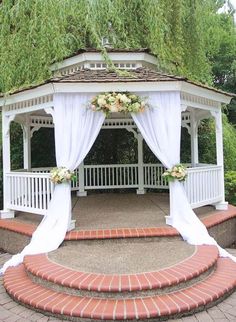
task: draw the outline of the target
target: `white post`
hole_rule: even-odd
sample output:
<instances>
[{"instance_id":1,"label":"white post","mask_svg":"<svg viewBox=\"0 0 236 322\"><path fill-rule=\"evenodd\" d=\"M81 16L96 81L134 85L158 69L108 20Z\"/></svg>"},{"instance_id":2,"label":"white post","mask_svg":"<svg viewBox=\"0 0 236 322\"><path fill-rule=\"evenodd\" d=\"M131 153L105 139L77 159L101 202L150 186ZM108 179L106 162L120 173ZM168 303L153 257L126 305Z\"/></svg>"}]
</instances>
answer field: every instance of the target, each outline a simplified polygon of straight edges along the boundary
<instances>
[{"instance_id":1,"label":"white post","mask_svg":"<svg viewBox=\"0 0 236 322\"><path fill-rule=\"evenodd\" d=\"M195 111L191 111L190 114L190 127L191 145L191 161L192 167L195 167L199 162L198 143L198 122L196 119L195 115Z\"/></svg>"},{"instance_id":2,"label":"white post","mask_svg":"<svg viewBox=\"0 0 236 322\"><path fill-rule=\"evenodd\" d=\"M87 191L84 190L84 162L82 162L79 166L79 190L77 192L77 196L80 197L86 197L87 195Z\"/></svg>"},{"instance_id":3,"label":"white post","mask_svg":"<svg viewBox=\"0 0 236 322\"><path fill-rule=\"evenodd\" d=\"M138 190L136 190L136 193L139 194L145 194L144 183L144 179L143 162L143 138L140 132L139 131L137 135L138 149Z\"/></svg>"},{"instance_id":4,"label":"white post","mask_svg":"<svg viewBox=\"0 0 236 322\"><path fill-rule=\"evenodd\" d=\"M8 218L14 218L14 211L13 211L8 208L9 206L10 190L9 182L7 179L7 173L9 173L11 169L10 148L10 124L11 122L14 118L14 116L6 116L4 110L2 112L2 133L3 147L2 145L3 151L3 201L3 205L4 207L2 211L0 211L0 217L1 219Z\"/></svg>"},{"instance_id":5,"label":"white post","mask_svg":"<svg viewBox=\"0 0 236 322\"><path fill-rule=\"evenodd\" d=\"M227 210L228 208L228 202L225 201L225 197L224 178L224 167L223 146L223 134L222 121L222 117L221 108L218 109L220 110L210 113L214 116L215 120L215 124L216 142L216 147L217 165L222 167L221 168L221 174L219 180L220 189L221 189L222 200L216 204L215 203L215 208L218 210Z\"/></svg>"},{"instance_id":6,"label":"white post","mask_svg":"<svg viewBox=\"0 0 236 322\"><path fill-rule=\"evenodd\" d=\"M29 170L31 169L31 136L30 127L29 118L27 117L24 124L22 124L23 136L23 142L24 160L24 169Z\"/></svg>"}]
</instances>

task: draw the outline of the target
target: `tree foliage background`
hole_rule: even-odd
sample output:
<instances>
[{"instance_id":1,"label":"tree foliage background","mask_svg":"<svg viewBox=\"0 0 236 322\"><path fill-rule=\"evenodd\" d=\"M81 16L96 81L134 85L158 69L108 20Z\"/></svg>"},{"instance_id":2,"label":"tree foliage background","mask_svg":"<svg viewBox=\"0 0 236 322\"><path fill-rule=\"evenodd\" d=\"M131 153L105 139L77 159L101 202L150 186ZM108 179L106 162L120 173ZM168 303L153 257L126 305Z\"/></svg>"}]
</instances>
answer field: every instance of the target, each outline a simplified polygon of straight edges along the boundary
<instances>
[{"instance_id":1,"label":"tree foliage background","mask_svg":"<svg viewBox=\"0 0 236 322\"><path fill-rule=\"evenodd\" d=\"M49 67L52 62L59 61L81 48L92 47L104 50L101 46L101 37L108 37L114 48L134 48L147 47L158 59L158 69L169 73L187 76L191 79L212 85L227 91L236 92L236 33L233 18L233 10L229 3L229 12L219 14L218 10L225 4L222 0L81 0L1 0L0 5L0 92L7 93L25 86L39 83L51 76ZM91 162L105 159L101 157L110 155L110 159L106 157L106 162L123 162L136 156L129 151L135 151L135 143L132 138L116 132L108 139L105 134L101 134L96 149L91 152L89 157ZM227 116L224 120L225 162L226 170L236 170L236 135L235 131L236 117L236 103L234 101L225 112ZM53 134L48 131L39 131L33 139L32 145L33 165L38 166L51 164L54 158L52 149L48 142L53 140ZM201 161L213 162L215 158L214 128L212 122L203 122L200 127L200 147ZM21 132L20 128L14 125L11 132L12 136L12 162L13 168L22 167L22 155ZM189 160L189 137L183 132L184 138L182 148L183 161ZM123 143L128 140L130 148L126 155L121 148ZM146 147L146 160L152 159ZM44 137L50 138L45 142Z\"/></svg>"}]
</instances>

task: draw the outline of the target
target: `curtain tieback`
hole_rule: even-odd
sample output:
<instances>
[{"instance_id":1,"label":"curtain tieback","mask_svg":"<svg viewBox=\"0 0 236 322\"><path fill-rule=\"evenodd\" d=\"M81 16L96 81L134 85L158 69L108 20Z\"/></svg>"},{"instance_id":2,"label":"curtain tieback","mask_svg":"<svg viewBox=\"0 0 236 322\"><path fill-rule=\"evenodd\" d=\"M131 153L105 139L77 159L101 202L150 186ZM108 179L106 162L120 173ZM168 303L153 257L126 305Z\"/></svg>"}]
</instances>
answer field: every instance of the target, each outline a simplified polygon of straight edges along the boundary
<instances>
[{"instance_id":1,"label":"curtain tieback","mask_svg":"<svg viewBox=\"0 0 236 322\"><path fill-rule=\"evenodd\" d=\"M177 164L171 168L166 170L162 175L168 182L172 182L176 180L180 181L185 181L187 177L187 168L182 164Z\"/></svg>"}]
</instances>

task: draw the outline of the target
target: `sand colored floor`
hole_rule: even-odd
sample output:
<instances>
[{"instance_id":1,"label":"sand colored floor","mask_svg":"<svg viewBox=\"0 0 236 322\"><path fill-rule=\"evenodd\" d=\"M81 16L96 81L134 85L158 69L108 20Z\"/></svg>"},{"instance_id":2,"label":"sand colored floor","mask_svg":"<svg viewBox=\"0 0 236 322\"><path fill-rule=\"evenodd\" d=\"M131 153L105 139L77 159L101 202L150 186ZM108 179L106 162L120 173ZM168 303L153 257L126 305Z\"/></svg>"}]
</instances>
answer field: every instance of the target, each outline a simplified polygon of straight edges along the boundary
<instances>
[{"instance_id":1,"label":"sand colored floor","mask_svg":"<svg viewBox=\"0 0 236 322\"><path fill-rule=\"evenodd\" d=\"M89 272L109 274L129 274L154 271L173 265L192 255L196 248L180 240L170 241L155 241L155 239L147 240L142 238L123 241L122 239L111 241L106 241L100 242L96 241L72 243L65 246L61 247L55 251L48 254L50 259L62 265L84 272Z\"/></svg>"},{"instance_id":2,"label":"sand colored floor","mask_svg":"<svg viewBox=\"0 0 236 322\"><path fill-rule=\"evenodd\" d=\"M124 228L132 228L155 227L166 226L165 221L165 217L169 212L169 197L167 193L148 193L144 195L137 195L134 193L98 193L94 194L90 194L86 197L81 197L79 198L72 194L73 219L76 219L76 230L91 229ZM16 215L17 220L37 224L41 221L42 216L33 214L19 212ZM206 207L202 207L194 210L199 217L203 217L207 216L216 210L212 207L208 206Z\"/></svg>"}]
</instances>

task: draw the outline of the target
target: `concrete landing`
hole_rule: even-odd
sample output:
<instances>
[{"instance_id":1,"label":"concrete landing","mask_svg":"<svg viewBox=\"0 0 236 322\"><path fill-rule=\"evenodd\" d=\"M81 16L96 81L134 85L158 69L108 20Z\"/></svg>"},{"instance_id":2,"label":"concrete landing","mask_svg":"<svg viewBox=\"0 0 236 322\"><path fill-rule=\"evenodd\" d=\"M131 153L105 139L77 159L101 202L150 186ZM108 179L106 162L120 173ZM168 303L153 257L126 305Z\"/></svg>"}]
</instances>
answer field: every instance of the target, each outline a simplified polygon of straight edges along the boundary
<instances>
[{"instance_id":1,"label":"concrete landing","mask_svg":"<svg viewBox=\"0 0 236 322\"><path fill-rule=\"evenodd\" d=\"M169 195L166 193L148 193L144 195L137 195L134 193L129 193L105 193L93 194L79 198L74 195L72 197L73 212L73 217L76 221L76 229L79 230L103 229L124 228L134 228L157 227L167 226L165 223L165 216L169 214ZM38 224L42 218L41 216L32 214L19 212L16 216L17 220L35 224ZM218 212L211 206L206 206L194 210L197 215L201 218L203 218Z\"/></svg>"},{"instance_id":2,"label":"concrete landing","mask_svg":"<svg viewBox=\"0 0 236 322\"><path fill-rule=\"evenodd\" d=\"M93 272L107 274L130 274L142 272L155 271L178 263L191 256L195 252L195 247L182 241L168 241L164 242L152 240L148 241L142 238L141 239L131 240L128 242L123 242L118 240L111 242L106 241L97 243L92 242L80 243L82 242L68 244L68 246L64 246L48 254L49 259L59 264L84 272Z\"/></svg>"}]
</instances>

